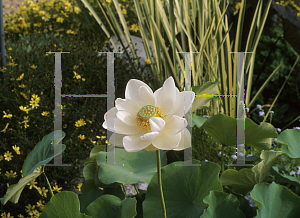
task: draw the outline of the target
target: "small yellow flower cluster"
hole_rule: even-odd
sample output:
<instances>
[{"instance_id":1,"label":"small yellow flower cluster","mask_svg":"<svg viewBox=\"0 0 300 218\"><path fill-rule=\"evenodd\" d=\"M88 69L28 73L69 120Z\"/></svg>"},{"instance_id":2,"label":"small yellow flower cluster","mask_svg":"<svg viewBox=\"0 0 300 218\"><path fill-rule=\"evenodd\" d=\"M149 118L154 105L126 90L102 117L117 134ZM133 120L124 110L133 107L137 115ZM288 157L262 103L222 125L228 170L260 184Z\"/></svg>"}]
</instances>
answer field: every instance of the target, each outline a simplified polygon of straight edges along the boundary
<instances>
[{"instance_id":1,"label":"small yellow flower cluster","mask_svg":"<svg viewBox=\"0 0 300 218\"><path fill-rule=\"evenodd\" d=\"M22 32L25 34L29 34L29 30L33 27L33 33L39 33L43 32L45 33L51 31L52 29L48 23L55 22L61 25L65 24L67 21L63 18L68 18L74 13L72 17L71 23L79 23L80 19L77 15L81 12L80 8L77 5L76 0L63 0L59 1L55 0L45 0L36 3L31 0L26 0L28 1L23 1L22 6L16 13L6 14L4 20L6 21L4 25L5 34L10 35L9 33L14 33L16 34ZM77 34L79 29L79 25L75 25L74 34ZM55 27L56 30L60 28ZM57 34L59 35L59 31ZM30 24L33 23L33 25Z\"/></svg>"},{"instance_id":2,"label":"small yellow flower cluster","mask_svg":"<svg viewBox=\"0 0 300 218\"><path fill-rule=\"evenodd\" d=\"M46 198L47 196L48 189L44 188L46 187L41 188L36 186L37 182L35 182L35 178L34 181L33 179L30 183L26 184L30 186L29 189L32 189L32 187L38 190L39 193ZM58 188L58 187L54 190L56 191L60 191L61 188Z\"/></svg>"}]
</instances>

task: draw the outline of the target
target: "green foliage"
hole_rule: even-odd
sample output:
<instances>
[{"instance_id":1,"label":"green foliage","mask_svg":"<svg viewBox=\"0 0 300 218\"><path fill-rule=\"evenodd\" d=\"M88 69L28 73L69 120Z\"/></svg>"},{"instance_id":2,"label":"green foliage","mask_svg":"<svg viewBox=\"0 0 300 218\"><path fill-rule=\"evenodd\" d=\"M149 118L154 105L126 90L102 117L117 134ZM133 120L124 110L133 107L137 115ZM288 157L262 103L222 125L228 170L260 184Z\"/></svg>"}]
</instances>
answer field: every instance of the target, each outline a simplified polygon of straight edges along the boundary
<instances>
[{"instance_id":1,"label":"green foliage","mask_svg":"<svg viewBox=\"0 0 300 218\"><path fill-rule=\"evenodd\" d=\"M258 80L252 87L251 97L254 97L258 90L269 76L273 70L277 68L280 63L282 64L277 73L272 78L270 83L258 98L257 102L254 103L254 107L258 104L264 105L267 104L272 104L274 99L278 93L293 65L297 57L296 53L286 41L280 38L282 35L282 28L278 24L274 29L271 35L272 36L264 35L263 34L259 42L256 54L253 81L254 83L256 80L258 75L261 73ZM277 101L278 105L272 108L274 115L272 119L272 122L274 126L282 128L296 117L299 115L300 101L300 74L298 73L300 68L300 63L298 62L293 71ZM257 122L261 122L262 118L256 113L251 115L251 119ZM269 107L263 109L266 113ZM247 76L246 81L245 86L247 83ZM270 52L269 58L267 58ZM293 128L291 126L287 128Z\"/></svg>"}]
</instances>

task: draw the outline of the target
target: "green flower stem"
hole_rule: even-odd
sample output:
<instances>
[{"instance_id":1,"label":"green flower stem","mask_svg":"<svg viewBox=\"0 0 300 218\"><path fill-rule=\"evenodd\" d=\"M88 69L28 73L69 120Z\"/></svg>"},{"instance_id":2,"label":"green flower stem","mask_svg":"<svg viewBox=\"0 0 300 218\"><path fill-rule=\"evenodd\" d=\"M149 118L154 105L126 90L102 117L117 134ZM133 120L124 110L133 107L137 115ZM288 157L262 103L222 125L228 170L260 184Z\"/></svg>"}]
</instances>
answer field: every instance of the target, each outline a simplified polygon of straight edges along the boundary
<instances>
[{"instance_id":1,"label":"green flower stem","mask_svg":"<svg viewBox=\"0 0 300 218\"><path fill-rule=\"evenodd\" d=\"M224 168L223 157L224 150L224 146L222 144L221 158L221 172L223 173L224 172Z\"/></svg>"},{"instance_id":2,"label":"green flower stem","mask_svg":"<svg viewBox=\"0 0 300 218\"><path fill-rule=\"evenodd\" d=\"M51 194L52 198L54 196L51 186L49 182L45 173L43 172L44 175L47 181Z\"/></svg>"},{"instance_id":3,"label":"green flower stem","mask_svg":"<svg viewBox=\"0 0 300 218\"><path fill-rule=\"evenodd\" d=\"M136 184L134 184L134 187L137 193L137 195L140 195L140 193L137 188Z\"/></svg>"},{"instance_id":4,"label":"green flower stem","mask_svg":"<svg viewBox=\"0 0 300 218\"><path fill-rule=\"evenodd\" d=\"M125 196L126 200L127 199L127 195L126 190L123 184L120 185L122 186Z\"/></svg>"},{"instance_id":5,"label":"green flower stem","mask_svg":"<svg viewBox=\"0 0 300 218\"><path fill-rule=\"evenodd\" d=\"M162 187L161 176L161 167L160 154L160 150L157 150L157 164L158 180L159 191L161 202L161 204L163 217L164 218L168 217L166 216L166 212L164 200Z\"/></svg>"}]
</instances>

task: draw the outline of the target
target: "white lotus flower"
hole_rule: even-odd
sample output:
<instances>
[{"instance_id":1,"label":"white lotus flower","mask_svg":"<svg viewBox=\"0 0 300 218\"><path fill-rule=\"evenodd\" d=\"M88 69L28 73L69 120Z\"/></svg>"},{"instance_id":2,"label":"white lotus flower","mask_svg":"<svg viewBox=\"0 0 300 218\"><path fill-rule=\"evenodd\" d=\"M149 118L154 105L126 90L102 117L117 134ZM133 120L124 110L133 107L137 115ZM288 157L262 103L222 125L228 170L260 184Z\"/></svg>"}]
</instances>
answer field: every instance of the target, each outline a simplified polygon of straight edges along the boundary
<instances>
[{"instance_id":1,"label":"white lotus flower","mask_svg":"<svg viewBox=\"0 0 300 218\"><path fill-rule=\"evenodd\" d=\"M148 85L141 81L132 78L127 84L125 92L125 99L118 98L115 103L115 107L106 112L104 116L105 121L102 126L106 129L115 133L115 138L110 136L109 143L120 147L124 147L127 152L136 152L144 149L148 151L155 151L159 149L164 150L182 150L191 146L191 136L189 132L186 128L187 124L187 120L183 117L191 107L195 97L195 93L191 91L186 91L180 92L175 86L173 78L169 77L164 83L162 87L157 90L153 93L152 89ZM114 126L108 126L107 120L111 120Z\"/></svg>"}]
</instances>

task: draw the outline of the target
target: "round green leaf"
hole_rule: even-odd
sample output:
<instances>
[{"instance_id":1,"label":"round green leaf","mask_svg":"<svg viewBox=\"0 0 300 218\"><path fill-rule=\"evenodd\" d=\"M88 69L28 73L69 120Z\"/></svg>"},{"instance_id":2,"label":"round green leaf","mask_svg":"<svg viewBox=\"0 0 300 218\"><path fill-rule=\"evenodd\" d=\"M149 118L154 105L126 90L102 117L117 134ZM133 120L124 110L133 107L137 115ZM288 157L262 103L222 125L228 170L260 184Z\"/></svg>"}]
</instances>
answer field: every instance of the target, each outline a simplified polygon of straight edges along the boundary
<instances>
[{"instance_id":1,"label":"round green leaf","mask_svg":"<svg viewBox=\"0 0 300 218\"><path fill-rule=\"evenodd\" d=\"M89 204L91 203L99 197L103 195L104 191L97 188L93 189L88 192L83 194L78 197L80 202L80 211L81 213L85 213L85 211Z\"/></svg>"},{"instance_id":2,"label":"round green leaf","mask_svg":"<svg viewBox=\"0 0 300 218\"><path fill-rule=\"evenodd\" d=\"M59 142L65 137L65 133L61 130L57 130L53 132L43 137L43 138L27 156L22 168L22 172L24 177L30 174L39 166L44 165L48 163L57 155L61 153L65 150L66 146L63 144L56 144ZM56 152L58 153L54 153L55 147L58 147L61 146L63 150ZM58 136L60 137L58 138L54 139L54 134Z\"/></svg>"},{"instance_id":3,"label":"round green leaf","mask_svg":"<svg viewBox=\"0 0 300 218\"><path fill-rule=\"evenodd\" d=\"M98 173L98 177L101 182L105 184L110 184L116 182L126 184L133 184L141 182L149 183L153 175L156 173L157 169L156 152L149 152L145 150L142 150L138 152L128 152L122 148L115 148L115 164L124 164L124 166L111 166L106 163L106 152L99 152L97 156L97 163L100 167ZM167 162L166 157L166 151L160 151L162 166L165 166ZM114 152L114 149L108 152Z\"/></svg>"},{"instance_id":4,"label":"round green leaf","mask_svg":"<svg viewBox=\"0 0 300 218\"><path fill-rule=\"evenodd\" d=\"M106 151L106 145L98 145L96 146L91 150L90 155L90 159L96 159L97 157L98 152L102 151Z\"/></svg>"},{"instance_id":5,"label":"round green leaf","mask_svg":"<svg viewBox=\"0 0 300 218\"><path fill-rule=\"evenodd\" d=\"M236 119L230 117L223 114L218 114L209 118L202 126L205 131L220 143L225 146L229 146L236 145Z\"/></svg>"},{"instance_id":6,"label":"round green leaf","mask_svg":"<svg viewBox=\"0 0 300 218\"><path fill-rule=\"evenodd\" d=\"M134 198L129 198L122 201L117 197L113 195L108 195L108 194L100 197L95 200L91 203L89 205L86 209L86 214L94 218L126 218L131 218L136 216L136 199Z\"/></svg>"},{"instance_id":7,"label":"round green leaf","mask_svg":"<svg viewBox=\"0 0 300 218\"><path fill-rule=\"evenodd\" d=\"M247 168L244 168L238 171L233 169L231 169L225 170L223 174L221 175L220 180L223 186L229 186L233 188L234 192L241 193L242 195L246 195L248 191L250 191L256 183L255 184L254 174L251 169Z\"/></svg>"},{"instance_id":8,"label":"round green leaf","mask_svg":"<svg viewBox=\"0 0 300 218\"><path fill-rule=\"evenodd\" d=\"M253 147L260 151L265 150L269 150L271 147L272 142L272 138L277 138L278 135L274 127L274 126L269 123L262 122L260 125L258 125L250 119L246 117L245 122L245 144Z\"/></svg>"},{"instance_id":9,"label":"round green leaf","mask_svg":"<svg viewBox=\"0 0 300 218\"><path fill-rule=\"evenodd\" d=\"M252 155L254 156L245 157L245 161L250 162L255 162L260 159L260 157L256 155Z\"/></svg>"},{"instance_id":10,"label":"round green leaf","mask_svg":"<svg viewBox=\"0 0 300 218\"><path fill-rule=\"evenodd\" d=\"M244 168L238 171L233 169L231 169L225 170L223 174L221 175L220 180L221 181L223 186L231 186L235 192L240 193L244 195L253 188L255 184L262 183L265 178L268 174L269 171L276 161L278 157L283 152L279 151L266 151L262 153L261 152L260 158L263 160L252 168Z\"/></svg>"},{"instance_id":11,"label":"round green leaf","mask_svg":"<svg viewBox=\"0 0 300 218\"><path fill-rule=\"evenodd\" d=\"M285 130L278 136L277 141L281 143L285 143L288 145L284 145L281 149L281 150L292 158L300 158L300 130L298 129L289 129Z\"/></svg>"},{"instance_id":12,"label":"round green leaf","mask_svg":"<svg viewBox=\"0 0 300 218\"><path fill-rule=\"evenodd\" d=\"M115 188L120 184L118 183L114 183L107 185L108 184L103 184L98 178L98 168L96 163L96 159L91 159L94 160L93 162L90 162L85 165L83 169L83 173L85 180L84 184L82 186L82 193L84 193L89 192L89 191L98 187L106 188L105 187L111 188ZM88 158L90 159L92 158Z\"/></svg>"},{"instance_id":13,"label":"round green leaf","mask_svg":"<svg viewBox=\"0 0 300 218\"><path fill-rule=\"evenodd\" d=\"M202 126L205 131L220 143L225 146L229 146L236 145L236 119L230 117L223 114L218 114L213 116L205 122ZM248 118L245 118L245 144L253 147L259 150L266 150L270 149L272 142L272 138L276 138L278 135L275 129L271 124L267 123L262 123L258 125Z\"/></svg>"},{"instance_id":14,"label":"round green leaf","mask_svg":"<svg viewBox=\"0 0 300 218\"><path fill-rule=\"evenodd\" d=\"M64 191L57 194L55 194L45 206L39 218L63 218L61 217L68 218L80 218L82 217L87 218L91 218L93 217L87 215L79 213L79 201L77 196L75 193L68 191Z\"/></svg>"},{"instance_id":15,"label":"round green leaf","mask_svg":"<svg viewBox=\"0 0 300 218\"><path fill-rule=\"evenodd\" d=\"M175 164L181 164L184 162L175 162L162 168L162 185L163 193L166 209L167 217L177 218L191 218L200 217L203 213L206 205L203 200L210 192L212 190L222 191L222 186L219 178L220 166L214 163L208 162L201 162L201 166L175 166ZM162 217L161 201L159 195L158 178L156 173L152 178L147 189L146 197L143 203L143 210L144 218L158 218ZM192 160L192 164L199 164L199 160Z\"/></svg>"},{"instance_id":16,"label":"round green leaf","mask_svg":"<svg viewBox=\"0 0 300 218\"><path fill-rule=\"evenodd\" d=\"M300 217L300 198L286 187L279 185L272 181L272 184L268 184L264 183L255 185L254 189L252 190L250 194L253 199L257 205L259 210L255 218L264 218L268 217L277 218L293 218Z\"/></svg>"},{"instance_id":17,"label":"round green leaf","mask_svg":"<svg viewBox=\"0 0 300 218\"><path fill-rule=\"evenodd\" d=\"M239 209L239 205L240 203L238 199L233 195L222 192L216 191L210 191L210 194L203 199L203 202L209 205L208 209L206 209L201 217L202 218L210 218L214 217L219 218L245 218L245 216L243 212Z\"/></svg>"}]
</instances>

